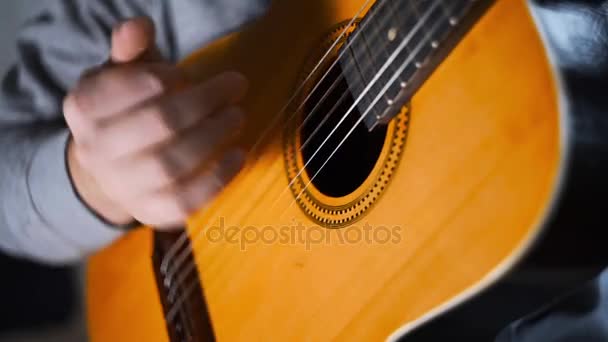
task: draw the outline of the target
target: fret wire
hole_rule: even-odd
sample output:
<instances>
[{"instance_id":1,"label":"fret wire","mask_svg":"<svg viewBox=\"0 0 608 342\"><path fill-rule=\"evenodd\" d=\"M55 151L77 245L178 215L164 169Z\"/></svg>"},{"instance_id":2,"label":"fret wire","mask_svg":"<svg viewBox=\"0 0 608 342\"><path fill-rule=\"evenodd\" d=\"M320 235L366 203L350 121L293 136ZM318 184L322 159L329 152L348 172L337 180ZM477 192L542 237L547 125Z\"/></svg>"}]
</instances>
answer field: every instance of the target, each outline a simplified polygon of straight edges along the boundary
<instances>
[{"instance_id":1,"label":"fret wire","mask_svg":"<svg viewBox=\"0 0 608 342\"><path fill-rule=\"evenodd\" d=\"M386 60L390 55L387 50L387 47L390 47L397 38L399 34L400 30L400 21L394 15L395 10L394 7L394 1L398 0L389 0L387 5L384 9L384 13L380 17L388 18L388 20L383 20L382 25L378 29L379 32L374 36L380 37L382 41L388 41L388 44L382 44L382 55ZM385 92L384 98L386 105L390 106L392 105L394 96L388 92ZM389 71L393 72L396 70L392 64ZM381 114L384 110L380 110Z\"/></svg>"},{"instance_id":2,"label":"fret wire","mask_svg":"<svg viewBox=\"0 0 608 342\"><path fill-rule=\"evenodd\" d=\"M410 0L407 0L403 2L406 2L405 6L404 7L402 2L401 4L402 4L401 8L403 8L403 11L411 11L415 14L414 15L409 17L413 19L413 22L409 23L408 22L406 27L408 30L415 25L419 17L419 12L415 4ZM412 73L415 71L410 71L410 67L409 66L404 72L402 75L402 77L408 80L410 76L406 76ZM408 44L404 49L407 54L411 54L413 52L412 51ZM402 84L406 86L407 86L407 81L406 82Z\"/></svg>"},{"instance_id":3,"label":"fret wire","mask_svg":"<svg viewBox=\"0 0 608 342\"><path fill-rule=\"evenodd\" d=\"M420 16L420 10L419 6L424 5L426 1L424 0L420 0L422 1L414 1L416 2L409 1L409 4L411 8L414 12L415 15L418 19ZM424 37L427 37L428 33L426 23L421 26L421 30ZM429 19L432 15L432 12L430 16L429 14ZM414 44L417 41L413 41ZM411 49L410 52L411 54Z\"/></svg>"},{"instance_id":4,"label":"fret wire","mask_svg":"<svg viewBox=\"0 0 608 342\"><path fill-rule=\"evenodd\" d=\"M371 60L372 70L378 70L379 60L385 59L393 40L397 43L404 33L410 29L412 24L409 20L418 21L421 13L430 7L430 1L426 0L415 1L411 0L393 0L385 7L377 8L378 12L376 20L372 21L362 34L362 39L359 45L354 44L351 58L362 60ZM412 66L408 66L398 79L399 83L386 94L384 98L389 107L392 103L396 89L407 86L408 81L418 69L422 68L432 54L432 50L437 49L441 41L459 18L459 13L465 11L471 3L470 1L454 0L454 6L450 9L446 2L442 1L431 13L429 23L436 23L439 29L431 33L427 24L422 26L420 32L415 35L404 49L403 54L411 54L411 46L416 44L423 40L429 40L429 44L414 56L415 60ZM371 36L378 37L382 41L389 41L381 47L375 41L369 41ZM362 80L369 81L369 70L365 71L360 70ZM376 58L370 51L378 48L381 55L375 54ZM376 93L376 85L369 94ZM362 102L362 106L368 102L366 97ZM380 22L379 18L389 18ZM409 17L402 13L411 13ZM392 65L390 71L395 70ZM361 89L356 89L358 93Z\"/></svg>"},{"instance_id":5,"label":"fret wire","mask_svg":"<svg viewBox=\"0 0 608 342\"><path fill-rule=\"evenodd\" d=\"M374 22L369 22L365 30L361 32L362 38L360 42L351 46L349 56L357 63L359 75L354 75L355 78L365 82L369 82L369 72L378 70L378 60L387 58L387 49L392 45L391 41L399 42L399 37L420 19L420 13L430 7L428 0L415 1L405 0L395 3L389 0L388 6L378 8ZM446 28L430 33L426 24L422 26L420 32L413 36L410 43L403 50L402 55L411 54L410 44L416 45L423 40L430 40L429 44L417 53L413 65L407 67L399 76L398 83L385 94L384 98L386 105L391 106L394 98L408 83L409 79L422 67L432 53L432 49L437 48ZM442 1L431 13L429 22L446 22L446 24L438 24L442 26L447 25L446 14L446 4ZM389 40L388 44L382 46L380 55L371 53L372 48L378 47L377 41L370 41L369 36L380 37L379 41ZM374 86L369 93L361 102L362 107L368 105L371 94L377 93L379 84L383 83L382 81ZM361 70L360 65L362 60L367 60L371 62L371 70ZM361 92L361 87L355 79L352 85L356 94ZM406 17L412 21L401 19L402 13L409 12L413 15ZM383 112L385 108L374 108L372 113ZM390 20L377 20L383 17ZM389 69L394 72L394 66Z\"/></svg>"},{"instance_id":6,"label":"fret wire","mask_svg":"<svg viewBox=\"0 0 608 342\"><path fill-rule=\"evenodd\" d=\"M365 30L369 28L371 20L377 16L377 13L368 13L363 21L357 26L359 31L352 36L347 37L347 43L345 46L344 51L342 51L335 62L333 62L329 69L331 70L337 64L341 64L344 59L348 60L348 54L353 58L355 57L351 48L356 42L354 40L359 36L363 38ZM319 85L325 78L328 74L325 74L313 89L304 101L304 103L308 101L312 93L317 89ZM311 115L308 115L298 128L298 130L304 126L309 119ZM377 8L384 7L387 1L380 1ZM320 104L317 104L312 111L312 113L316 112ZM350 69L353 65L356 67L355 63L349 63L352 64L346 67ZM295 112L299 111L302 107L301 104ZM349 78L342 76L342 79ZM332 88L337 84L333 83ZM355 84L359 84L358 80ZM325 94L324 97L325 98L328 94Z\"/></svg>"},{"instance_id":7,"label":"fret wire","mask_svg":"<svg viewBox=\"0 0 608 342\"><path fill-rule=\"evenodd\" d=\"M380 14L376 16L376 21L380 23L374 27L375 31L373 36L376 37L378 42L382 42L381 47L382 53L377 55L377 59L380 59L380 64L382 64L382 58L388 58L389 55L387 49L396 38L399 31L397 23L390 19L392 17L391 13L394 0L389 0L387 5L379 9ZM392 100L391 94L387 93L384 98L386 104L389 106ZM376 92L380 91L380 82L374 86L374 91ZM379 70L378 61L374 63L375 70ZM394 30L394 36L391 40L391 30ZM385 110L380 107L380 114ZM378 117L378 109L374 112ZM387 41L388 39L388 43L384 43ZM389 20L384 20L388 18Z\"/></svg>"},{"instance_id":8,"label":"fret wire","mask_svg":"<svg viewBox=\"0 0 608 342\"><path fill-rule=\"evenodd\" d=\"M360 32L361 38L358 42L350 45L350 55L354 60L353 64L358 67L356 71L360 75L347 75L346 79L353 78L363 80L360 83L355 80L354 82L348 82L353 86L356 93L360 93L363 88L361 85L367 84L377 71L377 61L379 56L371 53L371 46L377 44L380 31L382 30L383 16L383 11L386 7L386 3L371 9L375 11L374 16L363 20L360 26L365 26L365 29ZM366 96L361 102L363 106L368 106L371 102L370 96ZM364 60L370 62L362 64L371 64L364 71L360 66ZM374 86L370 93L378 92L380 89ZM369 37L376 37L371 43ZM377 114L377 110L374 107L374 114ZM385 1L390 3L391 0Z\"/></svg>"},{"instance_id":9,"label":"fret wire","mask_svg":"<svg viewBox=\"0 0 608 342\"><path fill-rule=\"evenodd\" d=\"M451 15L448 8L447 8L446 4L442 2L440 6L445 14L446 16L446 18L450 18Z\"/></svg>"},{"instance_id":10,"label":"fret wire","mask_svg":"<svg viewBox=\"0 0 608 342\"><path fill-rule=\"evenodd\" d=\"M410 0L407 0L408 5L409 5L408 7L413 10L414 13L418 20L420 14L417 7L416 3L414 3ZM417 3L424 2L424 0L423 0L421 1L420 1Z\"/></svg>"},{"instance_id":11,"label":"fret wire","mask_svg":"<svg viewBox=\"0 0 608 342\"><path fill-rule=\"evenodd\" d=\"M401 17L399 9L395 7L395 3L393 1L389 1L389 6L391 7L390 14L396 22L401 22L402 20L405 25L407 21L403 19L405 18L399 18ZM399 76L400 88L404 88L407 84L403 79L402 75ZM384 53L387 58L390 57L387 50L385 49L384 48ZM410 53L410 49L407 45L405 48L406 53ZM396 72L396 66L393 65L392 68L393 73ZM396 35L397 36L401 35L399 31L400 30L397 30ZM406 1L412 1L410 0L403 0ZM397 38L396 36L395 39Z\"/></svg>"},{"instance_id":12,"label":"fret wire","mask_svg":"<svg viewBox=\"0 0 608 342\"><path fill-rule=\"evenodd\" d=\"M365 31L363 35L362 33L362 40L364 48L365 54L366 55L368 60L372 61L372 56L371 51L368 40L366 37ZM372 63L372 67L375 71L375 67L376 67L374 63Z\"/></svg>"},{"instance_id":13,"label":"fret wire","mask_svg":"<svg viewBox=\"0 0 608 342\"><path fill-rule=\"evenodd\" d=\"M373 58L372 54L370 50L368 39L366 38L367 34L366 32L362 32L362 39L364 54L366 54L371 66L372 75L378 72L377 66L375 62L376 58ZM367 84L372 78L365 74L362 75L365 80ZM372 22L371 29L375 31L370 32L375 38L376 30L374 30L375 24L374 26ZM380 91L379 87L374 86L372 91ZM379 115L377 109L375 108L371 111L373 111L375 115Z\"/></svg>"},{"instance_id":14,"label":"fret wire","mask_svg":"<svg viewBox=\"0 0 608 342\"><path fill-rule=\"evenodd\" d=\"M457 22L457 20L453 15L453 14L445 4L445 3L442 2L441 8L442 8L444 15L444 16L453 27Z\"/></svg>"},{"instance_id":15,"label":"fret wire","mask_svg":"<svg viewBox=\"0 0 608 342\"><path fill-rule=\"evenodd\" d=\"M354 90L358 93L362 92L364 88L363 84L364 85L368 83L368 81L365 76L365 70L362 69L360 64L361 62L360 58L357 58L357 51L353 49L360 44L352 44L348 49L349 54L351 58L350 59L354 69L352 75L361 82L355 81L356 90ZM370 99L369 102L367 96L360 101L366 105L370 105L371 101ZM361 38L365 35L361 32ZM369 61L372 62L372 60Z\"/></svg>"},{"instance_id":16,"label":"fret wire","mask_svg":"<svg viewBox=\"0 0 608 342\"><path fill-rule=\"evenodd\" d=\"M419 17L420 13L419 6L424 5L425 1L426 0L422 0L422 1L417 2L417 4L410 1L409 2L410 5L415 15ZM422 25L423 36L425 36L420 40L423 41L428 41L429 39L430 33L426 25ZM418 55L421 53L419 53L414 56L414 65L416 69L420 68L422 64L422 62L418 60ZM439 6L437 6L441 8L445 5L444 4L442 0L439 1ZM434 11L435 10L432 10L430 16L429 14L429 21L432 22L431 18L432 18Z\"/></svg>"},{"instance_id":17,"label":"fret wire","mask_svg":"<svg viewBox=\"0 0 608 342\"><path fill-rule=\"evenodd\" d=\"M381 12L376 15L374 19L374 23L368 27L369 32L364 32L363 37L364 42L368 48L369 53L369 41L366 36L368 35L375 38L376 42L380 41L379 37L382 38L386 36L383 33L386 20L384 20L385 14L387 12L387 7L392 5L393 0L388 0L388 6L384 6L376 8L376 12L377 11ZM375 60L377 60L379 56L375 56L374 60L371 60L372 74L376 74L379 69ZM386 44L379 44L383 47L381 49L383 52L385 57L389 56L386 50ZM385 94L385 99L388 104L391 99L389 94ZM377 86L374 86L374 91L378 91L381 89ZM378 110L374 110L374 114L378 117ZM392 26L389 20L389 27ZM390 14L390 9L388 11Z\"/></svg>"},{"instance_id":18,"label":"fret wire","mask_svg":"<svg viewBox=\"0 0 608 342\"><path fill-rule=\"evenodd\" d=\"M407 1L414 11L407 11L413 14L408 16L404 21L394 15L402 12L395 9L395 4L389 0L389 5L375 9L382 12L376 14L374 25L369 25L366 29L365 35L370 35L376 37L380 37L380 41L388 39L388 44L382 44L382 55L376 55L376 59L384 58L388 57L387 48L394 45L399 41L398 37L408 29L414 26L420 17L420 13L416 7L408 0ZM390 106L394 98L407 83L403 79L403 74L398 83L391 91L395 93L393 97L391 93L387 93L385 97L386 104ZM374 86L370 94L362 102L362 107L367 107L369 97L373 94L378 92L379 85L384 82L380 82ZM409 54L410 50L409 45L404 49L403 54ZM421 38L417 35L412 39L415 44ZM373 61L373 67L377 71L377 61ZM391 40L391 30L394 30L394 36ZM395 67L391 65L390 70L394 71ZM389 18L389 20L380 20L380 18ZM374 45L369 43L369 39L367 39L368 45ZM365 79L369 78L365 74ZM383 74L382 79L386 78ZM379 20L380 24L377 23Z\"/></svg>"}]
</instances>

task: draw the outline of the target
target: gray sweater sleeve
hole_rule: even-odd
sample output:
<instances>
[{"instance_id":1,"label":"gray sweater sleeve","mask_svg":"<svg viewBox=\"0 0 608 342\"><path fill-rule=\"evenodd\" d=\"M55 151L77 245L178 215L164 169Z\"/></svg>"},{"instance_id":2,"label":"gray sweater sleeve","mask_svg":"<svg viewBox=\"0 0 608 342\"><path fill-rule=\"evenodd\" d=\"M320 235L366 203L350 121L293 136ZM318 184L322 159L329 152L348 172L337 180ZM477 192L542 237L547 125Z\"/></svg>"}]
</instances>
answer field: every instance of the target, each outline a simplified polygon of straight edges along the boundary
<instances>
[{"instance_id":1,"label":"gray sweater sleeve","mask_svg":"<svg viewBox=\"0 0 608 342\"><path fill-rule=\"evenodd\" d=\"M158 46L171 59L172 41L167 25L163 1L126 1L122 0L86 1L52 1L52 7L25 24L17 39L17 61L2 80L0 91L0 248L9 253L49 263L63 263L75 261L115 240L122 233L97 219L80 201L74 192L66 170L64 154L68 132L62 116L62 102L66 93L75 83L83 71L106 61L108 56L110 33L114 24L121 19L141 15L149 15L158 25Z\"/></svg>"},{"instance_id":2,"label":"gray sweater sleeve","mask_svg":"<svg viewBox=\"0 0 608 342\"><path fill-rule=\"evenodd\" d=\"M103 63L107 60L112 26L122 19L144 15L153 18L157 29L157 46L167 59L177 61L209 41L233 30L264 12L270 0L58 0L48 3L54 6L24 25L17 40L18 60L4 78L0 86L0 249L15 255L50 263L65 263L75 261L109 244L120 236L120 232L98 220L80 201L72 188L65 164L64 154L68 132L61 112L63 98L85 70Z\"/></svg>"}]
</instances>

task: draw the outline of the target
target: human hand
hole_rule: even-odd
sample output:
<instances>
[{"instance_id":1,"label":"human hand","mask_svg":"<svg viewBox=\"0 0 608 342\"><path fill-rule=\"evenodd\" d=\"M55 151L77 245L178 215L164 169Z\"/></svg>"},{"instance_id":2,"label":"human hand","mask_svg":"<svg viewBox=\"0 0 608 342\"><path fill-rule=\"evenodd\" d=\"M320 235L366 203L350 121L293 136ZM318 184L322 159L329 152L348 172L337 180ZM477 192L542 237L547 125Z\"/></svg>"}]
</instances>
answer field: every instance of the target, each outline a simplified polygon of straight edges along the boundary
<instances>
[{"instance_id":1,"label":"human hand","mask_svg":"<svg viewBox=\"0 0 608 342\"><path fill-rule=\"evenodd\" d=\"M150 19L138 18L123 23L113 31L110 63L83 76L77 86L69 93L64 102L64 115L73 136L68 146L68 166L76 189L85 202L102 217L115 224L122 225L136 220L145 224L164 229L182 226L185 220L205 203L209 201L238 173L244 161L244 153L238 149L225 149L244 124L244 112L237 106L247 91L247 80L236 72L224 73L198 84L191 84L179 68L163 60L154 48L154 27Z\"/></svg>"}]
</instances>

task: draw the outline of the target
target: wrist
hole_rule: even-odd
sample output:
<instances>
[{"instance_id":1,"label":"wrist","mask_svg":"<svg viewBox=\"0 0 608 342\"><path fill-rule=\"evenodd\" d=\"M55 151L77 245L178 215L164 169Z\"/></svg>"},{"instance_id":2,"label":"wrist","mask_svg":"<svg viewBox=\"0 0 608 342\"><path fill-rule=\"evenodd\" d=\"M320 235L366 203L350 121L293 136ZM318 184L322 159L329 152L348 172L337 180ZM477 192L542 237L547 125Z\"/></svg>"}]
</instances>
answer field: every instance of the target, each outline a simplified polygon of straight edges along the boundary
<instances>
[{"instance_id":1,"label":"wrist","mask_svg":"<svg viewBox=\"0 0 608 342\"><path fill-rule=\"evenodd\" d=\"M106 223L113 226L122 227L129 227L133 225L134 219L126 212L120 209L120 207L109 198L105 194L94 178L83 168L79 162L75 152L75 145L72 138L68 139L66 150L66 166L68 174L73 186L73 190L83 203L93 214Z\"/></svg>"}]
</instances>

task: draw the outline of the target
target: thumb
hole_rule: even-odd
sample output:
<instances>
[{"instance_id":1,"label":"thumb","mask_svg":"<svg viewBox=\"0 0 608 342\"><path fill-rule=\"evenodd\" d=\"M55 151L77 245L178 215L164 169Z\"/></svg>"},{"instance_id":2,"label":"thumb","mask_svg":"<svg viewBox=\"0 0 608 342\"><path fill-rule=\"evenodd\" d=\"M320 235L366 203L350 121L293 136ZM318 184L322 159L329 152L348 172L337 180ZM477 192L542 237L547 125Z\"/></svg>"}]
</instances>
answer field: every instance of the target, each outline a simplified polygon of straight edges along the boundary
<instances>
[{"instance_id":1,"label":"thumb","mask_svg":"<svg viewBox=\"0 0 608 342\"><path fill-rule=\"evenodd\" d=\"M148 17L139 17L124 21L115 27L112 34L111 50L110 57L112 62L117 64L133 62L139 59L158 61L162 60L160 55L155 46L155 29L154 24Z\"/></svg>"}]
</instances>

